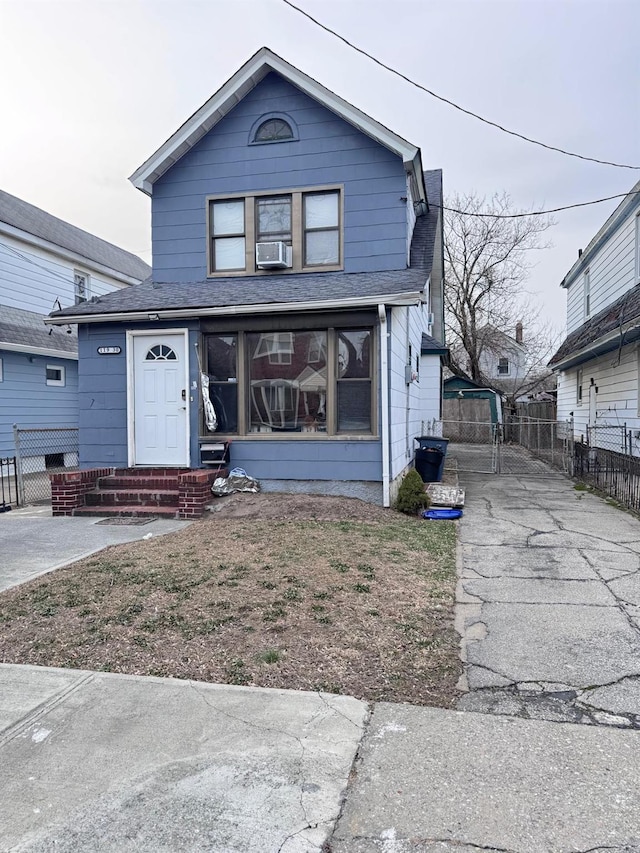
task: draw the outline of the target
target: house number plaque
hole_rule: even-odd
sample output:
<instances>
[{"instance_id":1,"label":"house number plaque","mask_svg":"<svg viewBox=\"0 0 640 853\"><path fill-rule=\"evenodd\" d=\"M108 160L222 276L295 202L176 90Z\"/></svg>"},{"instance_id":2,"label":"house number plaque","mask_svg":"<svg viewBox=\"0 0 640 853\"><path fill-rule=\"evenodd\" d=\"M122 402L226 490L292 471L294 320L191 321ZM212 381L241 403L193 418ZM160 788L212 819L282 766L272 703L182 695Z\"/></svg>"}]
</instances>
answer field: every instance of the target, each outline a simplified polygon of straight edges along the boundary
<instances>
[{"instance_id":1,"label":"house number plaque","mask_svg":"<svg viewBox=\"0 0 640 853\"><path fill-rule=\"evenodd\" d=\"M97 348L98 354L121 354L121 346L102 346Z\"/></svg>"}]
</instances>

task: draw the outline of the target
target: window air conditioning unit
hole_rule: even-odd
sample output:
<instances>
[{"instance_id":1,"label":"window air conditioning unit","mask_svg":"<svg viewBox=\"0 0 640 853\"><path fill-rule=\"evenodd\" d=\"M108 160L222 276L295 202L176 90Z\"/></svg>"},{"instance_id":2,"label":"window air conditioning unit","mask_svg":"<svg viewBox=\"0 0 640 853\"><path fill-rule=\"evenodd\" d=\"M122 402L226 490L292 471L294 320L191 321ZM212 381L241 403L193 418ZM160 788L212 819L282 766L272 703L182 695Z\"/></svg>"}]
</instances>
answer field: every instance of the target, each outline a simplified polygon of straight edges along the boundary
<instances>
[{"instance_id":1,"label":"window air conditioning unit","mask_svg":"<svg viewBox=\"0 0 640 853\"><path fill-rule=\"evenodd\" d=\"M292 266L292 247L288 246L282 241L274 241L272 242L260 242L256 243L256 264L259 269L277 269L288 268Z\"/></svg>"}]
</instances>

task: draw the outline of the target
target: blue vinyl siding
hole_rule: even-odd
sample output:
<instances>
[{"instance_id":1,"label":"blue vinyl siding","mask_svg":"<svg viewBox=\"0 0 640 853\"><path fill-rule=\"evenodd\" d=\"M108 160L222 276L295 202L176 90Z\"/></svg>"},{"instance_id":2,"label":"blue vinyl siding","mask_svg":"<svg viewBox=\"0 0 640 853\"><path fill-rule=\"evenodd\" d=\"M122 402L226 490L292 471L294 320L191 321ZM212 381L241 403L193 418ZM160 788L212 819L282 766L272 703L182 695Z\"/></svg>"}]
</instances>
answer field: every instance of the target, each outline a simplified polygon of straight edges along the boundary
<instances>
[{"instance_id":1,"label":"blue vinyl siding","mask_svg":"<svg viewBox=\"0 0 640 853\"><path fill-rule=\"evenodd\" d=\"M79 327L80 373L79 377L80 435L79 459L81 468L102 467L126 467L128 463L127 410L127 379L126 326L118 324L88 325ZM190 328L188 351L190 369L189 380L192 387L198 380L198 370L194 347L198 334L196 321L188 323L152 324L138 325L136 329L152 329L159 332L164 328ZM190 408L191 467L200 467L198 436L198 411L197 394ZM97 349L104 346L119 346L122 351L117 355L99 355Z\"/></svg>"},{"instance_id":2,"label":"blue vinyl siding","mask_svg":"<svg viewBox=\"0 0 640 853\"><path fill-rule=\"evenodd\" d=\"M406 267L406 178L402 160L272 72L229 114L188 153L155 183L152 202L152 225L154 278L159 281L202 281L206 276L206 195L266 191L329 184L344 184L344 256L346 272L402 269ZM260 117L271 112L288 114L298 127L299 139L275 144L248 145L251 128Z\"/></svg>"},{"instance_id":3,"label":"blue vinyl siding","mask_svg":"<svg viewBox=\"0 0 640 853\"><path fill-rule=\"evenodd\" d=\"M0 383L0 456L14 455L13 423L22 428L49 428L78 427L78 363L74 360L64 359L0 350L0 357L3 363L3 379ZM62 366L65 370L65 386L47 386L46 381L46 365Z\"/></svg>"},{"instance_id":4,"label":"blue vinyl siding","mask_svg":"<svg viewBox=\"0 0 640 853\"><path fill-rule=\"evenodd\" d=\"M376 481L382 480L381 449L381 440L349 441L258 441L235 439L231 446L231 464L245 469L253 478L269 480L303 480Z\"/></svg>"}]
</instances>

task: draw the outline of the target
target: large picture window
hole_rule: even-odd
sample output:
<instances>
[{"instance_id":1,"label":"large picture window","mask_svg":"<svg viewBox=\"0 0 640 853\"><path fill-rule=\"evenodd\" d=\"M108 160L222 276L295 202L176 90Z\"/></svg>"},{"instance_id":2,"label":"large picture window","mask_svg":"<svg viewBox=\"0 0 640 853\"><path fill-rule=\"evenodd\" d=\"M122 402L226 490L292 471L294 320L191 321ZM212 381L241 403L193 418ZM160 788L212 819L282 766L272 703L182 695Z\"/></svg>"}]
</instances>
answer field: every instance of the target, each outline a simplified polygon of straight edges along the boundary
<instances>
[{"instance_id":1,"label":"large picture window","mask_svg":"<svg viewBox=\"0 0 640 853\"><path fill-rule=\"evenodd\" d=\"M205 348L211 401L216 411L219 433L242 435L297 433L320 438L339 434L370 435L375 433L373 342L374 328L328 329L277 331L265 330L240 332L233 334L205 334Z\"/></svg>"},{"instance_id":2,"label":"large picture window","mask_svg":"<svg viewBox=\"0 0 640 853\"><path fill-rule=\"evenodd\" d=\"M316 271L320 269L335 270L342 268L342 191L340 187L324 187L320 189L298 190L273 194L261 193L223 198L214 197L208 200L208 230L209 234L208 265L208 276L251 274ZM291 249L286 264L269 269L258 268L256 261L256 243L270 243L281 242Z\"/></svg>"}]
</instances>

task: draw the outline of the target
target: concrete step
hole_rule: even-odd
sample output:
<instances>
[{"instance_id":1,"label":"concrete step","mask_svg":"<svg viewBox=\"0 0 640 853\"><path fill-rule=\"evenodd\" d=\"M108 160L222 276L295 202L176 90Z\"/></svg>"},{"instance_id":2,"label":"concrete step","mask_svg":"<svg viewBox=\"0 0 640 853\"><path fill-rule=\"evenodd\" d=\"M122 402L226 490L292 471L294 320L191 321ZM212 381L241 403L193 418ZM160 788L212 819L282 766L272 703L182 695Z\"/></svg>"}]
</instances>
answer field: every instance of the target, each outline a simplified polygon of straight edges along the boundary
<instances>
[{"instance_id":1,"label":"concrete step","mask_svg":"<svg viewBox=\"0 0 640 853\"><path fill-rule=\"evenodd\" d=\"M73 516L104 517L128 517L151 516L159 516L167 518L176 518L178 511L177 506L157 506L157 507L137 505L120 505L116 506L87 506L76 508L73 512Z\"/></svg>"}]
</instances>

